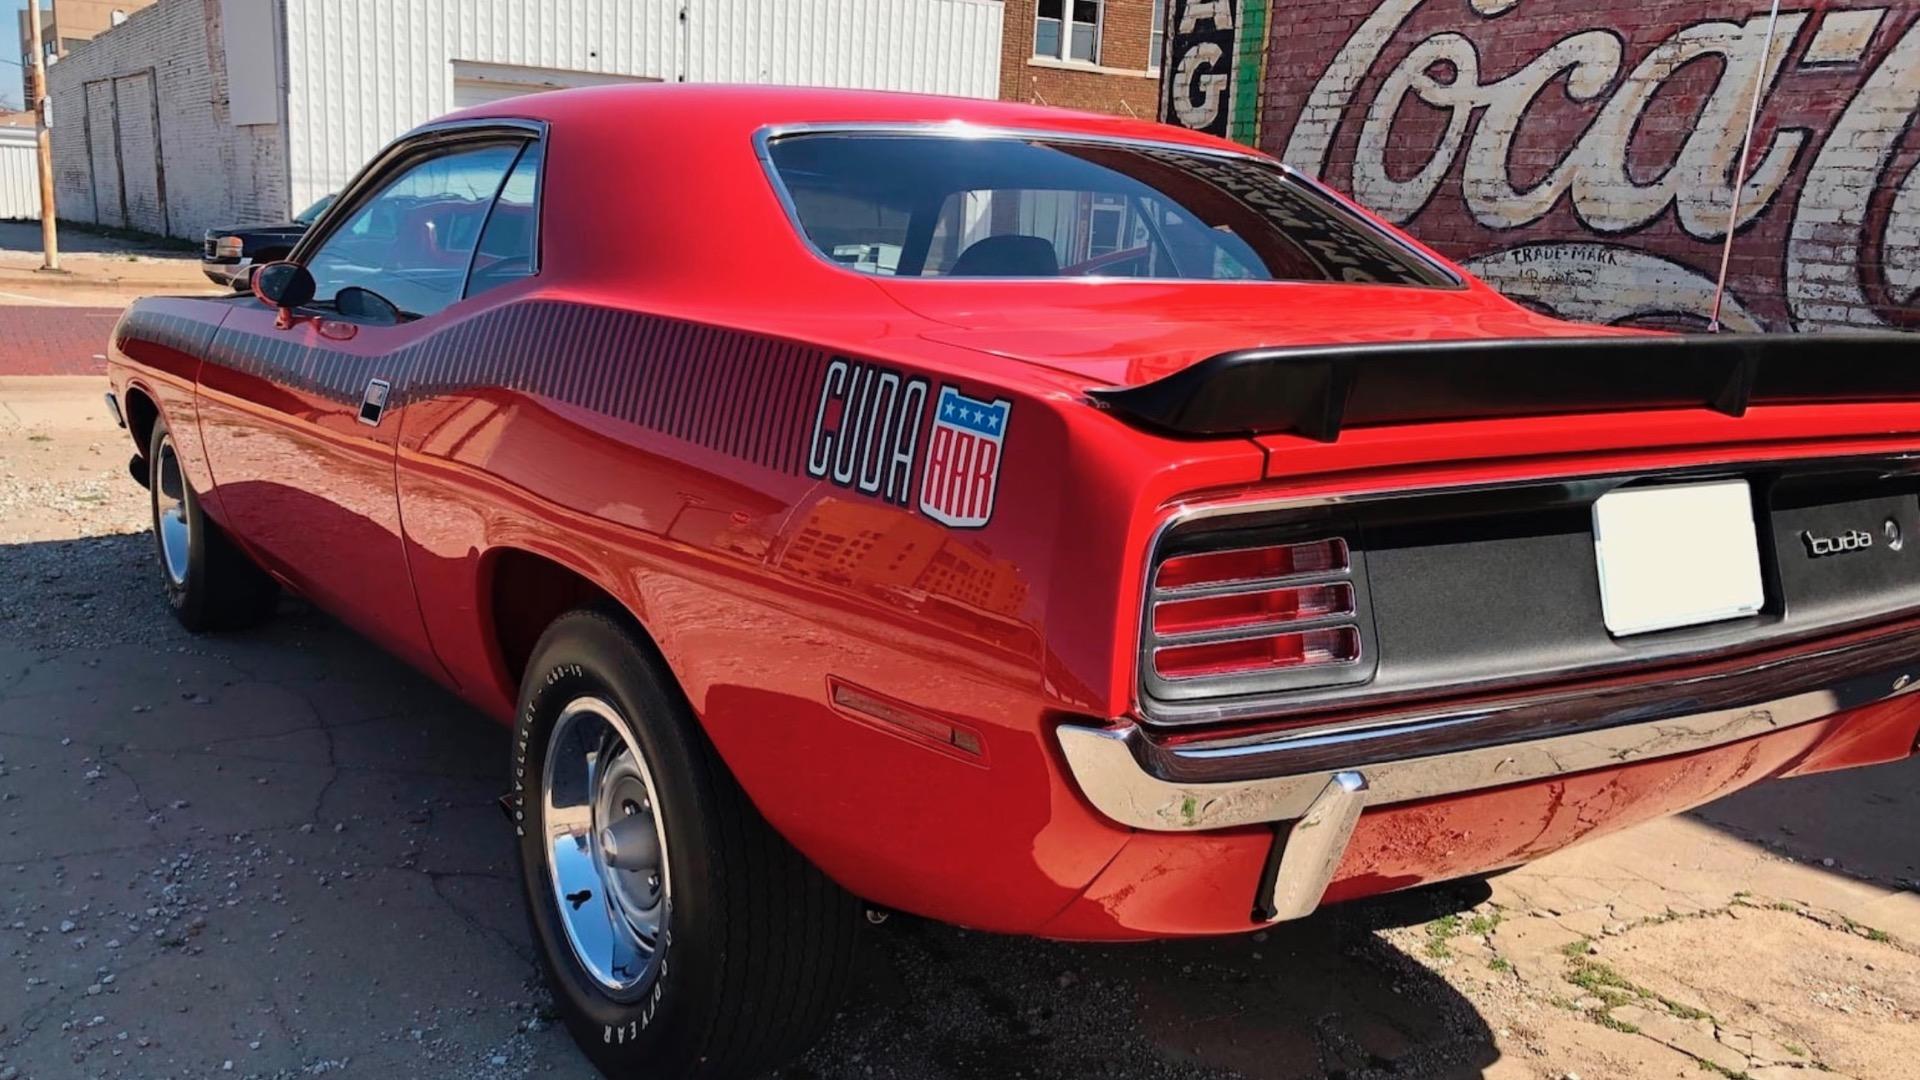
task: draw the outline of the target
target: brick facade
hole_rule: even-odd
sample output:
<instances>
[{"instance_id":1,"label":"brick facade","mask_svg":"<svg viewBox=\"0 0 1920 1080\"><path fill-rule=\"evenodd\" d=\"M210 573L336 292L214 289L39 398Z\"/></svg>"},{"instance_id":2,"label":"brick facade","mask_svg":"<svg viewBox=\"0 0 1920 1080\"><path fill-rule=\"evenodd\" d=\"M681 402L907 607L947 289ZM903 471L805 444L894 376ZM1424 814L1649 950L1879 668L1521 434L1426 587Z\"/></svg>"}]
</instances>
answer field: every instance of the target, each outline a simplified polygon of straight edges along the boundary
<instances>
[{"instance_id":1,"label":"brick facade","mask_svg":"<svg viewBox=\"0 0 1920 1080\"><path fill-rule=\"evenodd\" d=\"M282 124L236 125L229 119L225 53L220 39L221 0L165 0L135 13L126 24L78 49L48 72L54 115L52 138L57 203L60 218L190 238L213 226L285 219L290 213Z\"/></svg>"},{"instance_id":2,"label":"brick facade","mask_svg":"<svg viewBox=\"0 0 1920 1080\"><path fill-rule=\"evenodd\" d=\"M1158 116L1158 73L1148 70L1153 10L1158 0L1102 0L1101 29L1097 64L1039 58L1034 55L1036 0L1004 0L1000 99L1148 118Z\"/></svg>"},{"instance_id":3,"label":"brick facade","mask_svg":"<svg viewBox=\"0 0 1920 1080\"><path fill-rule=\"evenodd\" d=\"M1707 319L1727 228L1742 133L1757 79L1762 96L1735 232L1723 322L1732 329L1920 328L1920 14L1917 0L1838 0L1783 9L1770 48L1766 0L1622 0L1614 5L1570 0L1274 0L1260 78L1258 145L1358 198L1517 298L1580 320L1700 327ZM1227 0L1207 8L1263 7L1262 0ZM1178 76L1182 42L1169 47ZM1236 86L1247 71L1222 72Z\"/></svg>"}]
</instances>

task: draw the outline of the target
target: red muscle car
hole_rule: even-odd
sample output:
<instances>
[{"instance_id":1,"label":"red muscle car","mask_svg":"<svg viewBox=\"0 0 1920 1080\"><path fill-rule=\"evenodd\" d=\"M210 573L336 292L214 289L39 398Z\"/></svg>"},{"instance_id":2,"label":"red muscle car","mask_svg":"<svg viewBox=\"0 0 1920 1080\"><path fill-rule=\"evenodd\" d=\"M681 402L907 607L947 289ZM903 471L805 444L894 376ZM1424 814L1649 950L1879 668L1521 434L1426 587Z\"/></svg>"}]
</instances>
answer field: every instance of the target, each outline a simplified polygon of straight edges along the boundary
<instances>
[{"instance_id":1,"label":"red muscle car","mask_svg":"<svg viewBox=\"0 0 1920 1080\"><path fill-rule=\"evenodd\" d=\"M245 624L290 588L514 728L509 808L536 942L573 1033L614 1074L736 1076L790 1056L830 1017L864 913L895 909L987 930L1076 940L1245 932L1337 901L1491 871L1757 782L1906 757L1920 734L1920 544L1920 369L1910 337L1678 336L1569 324L1522 308L1319 184L1245 148L1165 126L1008 104L838 91L656 85L582 90L491 104L412 131L381 152L249 296L139 301L114 330L110 380L151 495L163 583L178 617L194 630Z\"/></svg>"}]
</instances>

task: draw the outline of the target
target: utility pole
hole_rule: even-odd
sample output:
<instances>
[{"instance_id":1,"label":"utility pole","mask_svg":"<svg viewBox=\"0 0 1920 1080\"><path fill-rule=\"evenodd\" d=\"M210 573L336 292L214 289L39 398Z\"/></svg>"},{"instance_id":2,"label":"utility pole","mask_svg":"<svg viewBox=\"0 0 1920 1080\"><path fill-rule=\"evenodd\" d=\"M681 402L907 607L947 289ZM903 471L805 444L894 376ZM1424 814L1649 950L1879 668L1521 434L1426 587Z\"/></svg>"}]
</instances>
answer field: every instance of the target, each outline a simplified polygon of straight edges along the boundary
<instances>
[{"instance_id":1,"label":"utility pole","mask_svg":"<svg viewBox=\"0 0 1920 1080\"><path fill-rule=\"evenodd\" d=\"M43 241L43 271L56 272L60 270L55 218L56 213L44 52L42 41L43 33L40 0L27 0L32 51L31 104L36 113L37 157Z\"/></svg>"}]
</instances>

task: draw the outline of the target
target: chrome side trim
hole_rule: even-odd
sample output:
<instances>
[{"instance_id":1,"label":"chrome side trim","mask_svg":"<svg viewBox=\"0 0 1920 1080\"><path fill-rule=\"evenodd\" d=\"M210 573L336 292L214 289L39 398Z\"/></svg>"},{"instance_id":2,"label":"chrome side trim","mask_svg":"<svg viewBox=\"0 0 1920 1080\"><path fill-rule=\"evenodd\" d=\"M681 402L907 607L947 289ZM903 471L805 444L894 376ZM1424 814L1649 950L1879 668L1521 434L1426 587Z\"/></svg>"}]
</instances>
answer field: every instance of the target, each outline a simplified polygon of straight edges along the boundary
<instances>
[{"instance_id":1,"label":"chrome side trim","mask_svg":"<svg viewBox=\"0 0 1920 1080\"><path fill-rule=\"evenodd\" d=\"M121 409L116 394L109 390L105 395L105 402L112 418L119 428L124 429L128 426Z\"/></svg>"},{"instance_id":2,"label":"chrome side trim","mask_svg":"<svg viewBox=\"0 0 1920 1080\"><path fill-rule=\"evenodd\" d=\"M1057 735L1074 781L1098 810L1120 824L1149 831L1192 831L1291 820L1305 816L1336 776L1355 771L1367 780L1366 806L1372 807L1468 792L1710 749L1803 724L1920 690L1920 652L1906 647L1897 661L1879 657L1871 670L1833 674L1830 685L1742 705L1646 718L1596 729L1367 762L1365 732L1341 740L1346 763L1330 767L1323 740L1300 740L1299 756L1318 759L1308 767L1288 769L1288 732L1272 737L1271 743L1241 742L1227 753L1258 756L1269 774L1216 781L1167 778L1150 769L1142 758L1170 763L1173 771L1204 772L1222 749L1152 745L1137 724L1108 728L1060 727ZM1494 710L1482 708L1428 718L1430 731L1445 737L1465 737ZM1683 710L1696 699L1686 687L1674 686L1674 709ZM1911 639L1897 638L1874 644L1909 644Z\"/></svg>"},{"instance_id":3,"label":"chrome side trim","mask_svg":"<svg viewBox=\"0 0 1920 1080\"><path fill-rule=\"evenodd\" d=\"M1290 828L1274 883L1266 921L1275 922L1304 917L1316 910L1340 863L1368 797L1369 782L1358 772L1336 773L1299 821Z\"/></svg>"}]
</instances>

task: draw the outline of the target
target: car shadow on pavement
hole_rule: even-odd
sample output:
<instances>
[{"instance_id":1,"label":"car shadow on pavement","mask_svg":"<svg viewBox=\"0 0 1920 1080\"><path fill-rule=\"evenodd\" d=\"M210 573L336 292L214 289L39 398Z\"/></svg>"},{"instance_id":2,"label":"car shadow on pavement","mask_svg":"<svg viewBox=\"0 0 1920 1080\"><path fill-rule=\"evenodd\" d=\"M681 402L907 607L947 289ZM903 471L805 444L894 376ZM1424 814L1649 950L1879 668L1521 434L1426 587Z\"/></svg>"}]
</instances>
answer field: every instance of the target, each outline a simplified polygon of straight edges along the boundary
<instances>
[{"instance_id":1,"label":"car shadow on pavement","mask_svg":"<svg viewBox=\"0 0 1920 1080\"><path fill-rule=\"evenodd\" d=\"M1438 976L1373 932L1381 926L1420 922L1467 907L1488 895L1484 886L1472 885L1352 904L1248 936L1123 945L1070 944L978 934L920 920L894 917L871 938L858 989L826 1040L788 1077L1075 1077L1246 1077L1255 1080L1332 1077L1476 1077L1499 1057L1491 1030L1470 1002Z\"/></svg>"},{"instance_id":2,"label":"car shadow on pavement","mask_svg":"<svg viewBox=\"0 0 1920 1080\"><path fill-rule=\"evenodd\" d=\"M531 959L507 829L495 805L508 759L508 733L332 621L291 600L271 623L248 633L193 638L170 619L153 578L151 537L145 533L0 547L0 948L14 981L0 984L0 1063L25 1075L289 1075L590 1077L593 1073L559 1030ZM1493 1034L1468 999L1374 931L1428 919L1484 899L1485 887L1472 885L1344 907L1247 937L1120 946L1071 945L979 934L900 916L868 933L854 993L823 1042L783 1075L809 1078L1477 1076L1498 1057Z\"/></svg>"},{"instance_id":3,"label":"car shadow on pavement","mask_svg":"<svg viewBox=\"0 0 1920 1080\"><path fill-rule=\"evenodd\" d=\"M1899 765L1862 768L1760 784L1694 810L1689 815L1739 839L1751 842L1793 859L1892 888L1920 891L1920 843L1915 840L1914 822L1920 821L1920 760Z\"/></svg>"}]
</instances>

